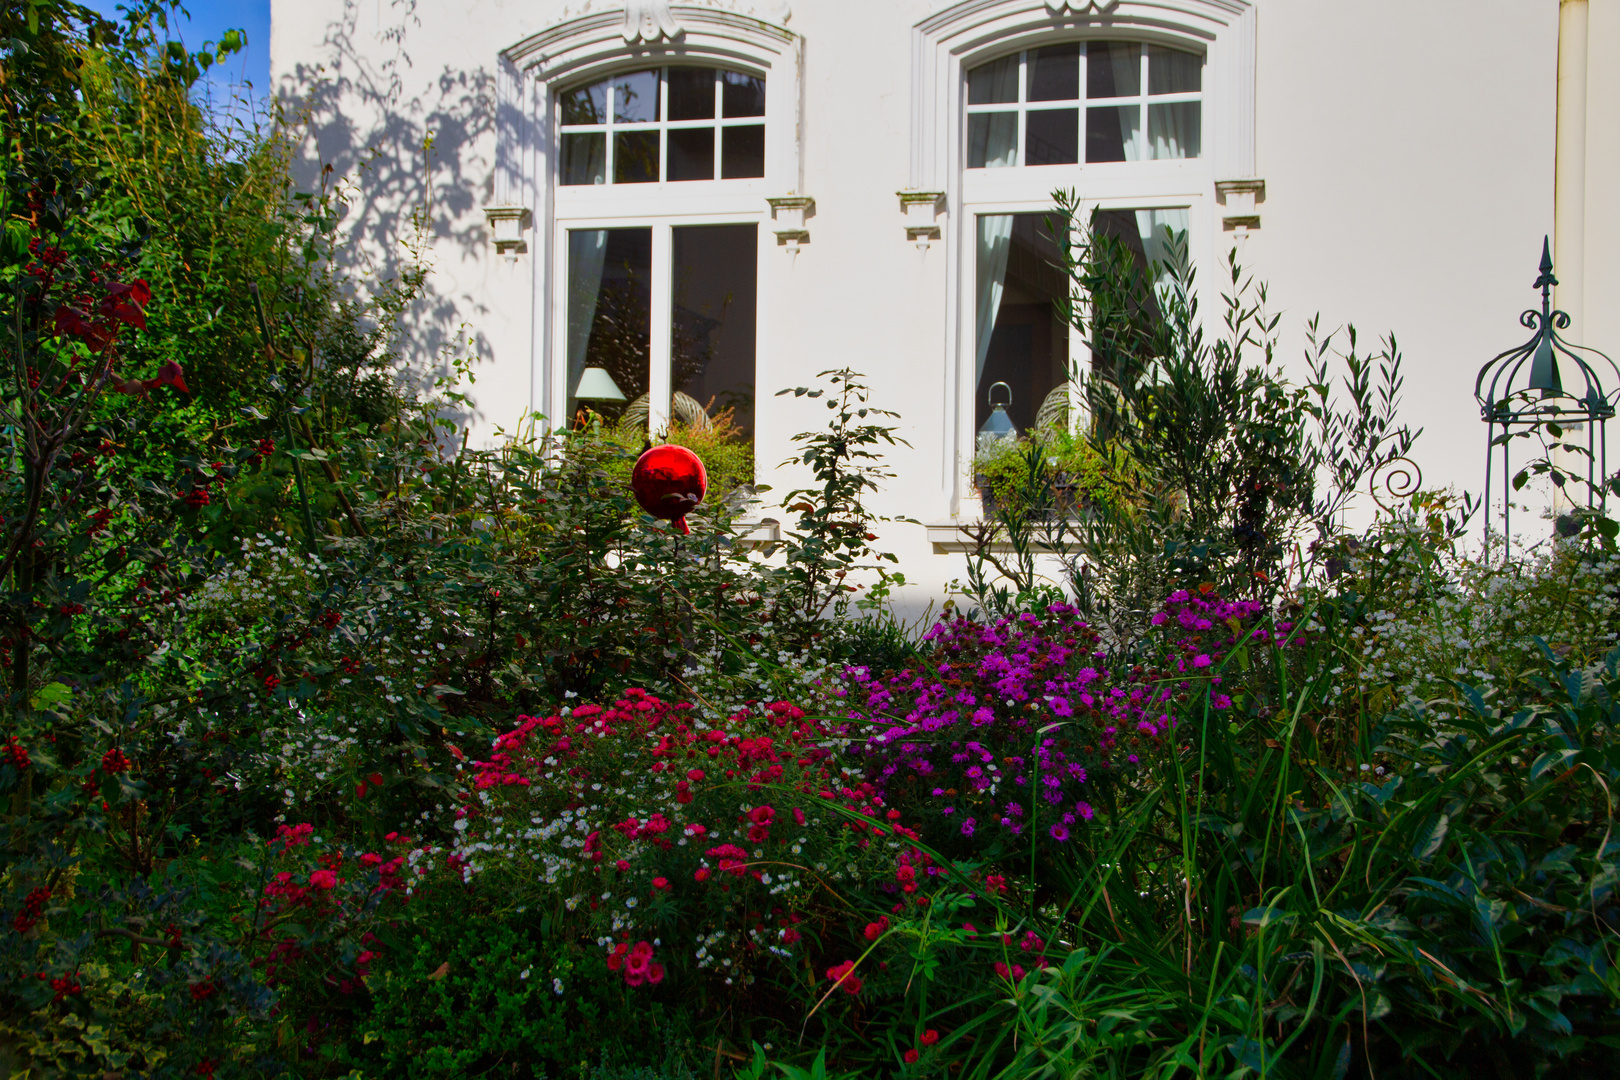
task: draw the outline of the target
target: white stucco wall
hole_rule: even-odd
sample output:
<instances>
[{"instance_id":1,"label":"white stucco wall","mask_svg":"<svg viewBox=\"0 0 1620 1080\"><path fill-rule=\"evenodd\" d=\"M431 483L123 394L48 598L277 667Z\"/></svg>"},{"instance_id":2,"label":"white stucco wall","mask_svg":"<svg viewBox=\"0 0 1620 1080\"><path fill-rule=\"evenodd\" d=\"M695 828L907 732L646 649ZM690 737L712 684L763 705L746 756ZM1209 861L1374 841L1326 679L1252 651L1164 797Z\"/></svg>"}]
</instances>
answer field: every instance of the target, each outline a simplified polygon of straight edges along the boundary
<instances>
[{"instance_id":1,"label":"white stucco wall","mask_svg":"<svg viewBox=\"0 0 1620 1080\"><path fill-rule=\"evenodd\" d=\"M1260 227L1245 240L1244 262L1270 284L1271 308L1283 314L1281 357L1296 368L1306 319L1319 311L1326 327L1354 321L1366 348L1393 330L1407 359L1406 418L1427 429L1416 450L1428 485L1480 488L1484 431L1470 394L1479 365L1523 337L1516 315L1529 304L1541 238L1552 231L1558 8L1551 0L1357 0L1356 4L1256 0L1254 173L1267 182ZM950 517L963 472L945 416L958 359L950 355L956 206L946 206L942 236L924 256L907 240L897 191L912 182L913 25L947 5L920 0L798 0L785 25L803 40L802 192L816 199L807 243L796 257L770 243L761 252L763 402L758 453L763 472L789 455L791 433L821 422L825 410L769 397L775 389L809 383L819 369L849 365L869 374L875 404L898 410L909 447L895 450L884 511L934 523ZM431 194L433 280L413 330L422 353L454 342L462 323L478 344L475 433L513 427L538 397L532 315L547 207L539 205L529 253L511 264L495 255L481 208L494 200L496 58L501 50L590 7L619 9L617 0L564 4L557 0L273 0L272 73L283 99L307 99L312 118L305 163L331 162L353 191L353 256L387 273L410 210ZM895 525L885 535L922 601L963 570L962 555L935 555L918 525ZM1205 197L1205 250L1222 261L1233 234L1220 232L1213 189ZM1599 333L1620 333L1612 318L1592 321ZM788 478L763 475L781 491Z\"/></svg>"}]
</instances>

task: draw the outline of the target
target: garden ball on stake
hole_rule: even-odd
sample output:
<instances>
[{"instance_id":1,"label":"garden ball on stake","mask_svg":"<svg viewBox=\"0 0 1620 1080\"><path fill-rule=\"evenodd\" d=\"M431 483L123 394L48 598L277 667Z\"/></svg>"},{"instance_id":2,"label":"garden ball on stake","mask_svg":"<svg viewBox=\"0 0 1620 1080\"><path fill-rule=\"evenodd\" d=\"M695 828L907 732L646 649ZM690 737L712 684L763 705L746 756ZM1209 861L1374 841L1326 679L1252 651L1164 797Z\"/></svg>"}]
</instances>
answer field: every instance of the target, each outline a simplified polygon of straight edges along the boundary
<instances>
[{"instance_id":1,"label":"garden ball on stake","mask_svg":"<svg viewBox=\"0 0 1620 1080\"><path fill-rule=\"evenodd\" d=\"M631 479L631 487L638 503L646 512L656 517L668 519L683 534L691 533L684 517L701 502L706 492L706 472L700 457L685 447L665 444L653 447L642 454L635 464Z\"/></svg>"}]
</instances>

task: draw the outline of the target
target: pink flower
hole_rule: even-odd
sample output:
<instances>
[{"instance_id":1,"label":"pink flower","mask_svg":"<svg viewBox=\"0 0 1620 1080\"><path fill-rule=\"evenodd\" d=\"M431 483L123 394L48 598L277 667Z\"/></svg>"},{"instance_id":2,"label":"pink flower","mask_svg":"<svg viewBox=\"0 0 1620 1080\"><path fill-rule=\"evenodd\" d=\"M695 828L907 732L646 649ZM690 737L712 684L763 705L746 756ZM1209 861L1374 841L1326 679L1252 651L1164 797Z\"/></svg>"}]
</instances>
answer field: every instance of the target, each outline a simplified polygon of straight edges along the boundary
<instances>
[{"instance_id":1,"label":"pink flower","mask_svg":"<svg viewBox=\"0 0 1620 1080\"><path fill-rule=\"evenodd\" d=\"M939 1035L937 1031L933 1029L927 1029L920 1038L921 1045L928 1046L932 1045L938 1041Z\"/></svg>"},{"instance_id":2,"label":"pink flower","mask_svg":"<svg viewBox=\"0 0 1620 1080\"><path fill-rule=\"evenodd\" d=\"M699 868L694 873L694 879L699 882L707 880L711 873L708 868Z\"/></svg>"},{"instance_id":3,"label":"pink flower","mask_svg":"<svg viewBox=\"0 0 1620 1080\"><path fill-rule=\"evenodd\" d=\"M620 858L615 865L620 872L625 872L630 869L630 865L628 861Z\"/></svg>"},{"instance_id":4,"label":"pink flower","mask_svg":"<svg viewBox=\"0 0 1620 1080\"><path fill-rule=\"evenodd\" d=\"M827 970L827 977L846 993L853 996L859 993L862 985L860 978L852 973L856 964L852 961L846 961Z\"/></svg>"},{"instance_id":5,"label":"pink flower","mask_svg":"<svg viewBox=\"0 0 1620 1080\"><path fill-rule=\"evenodd\" d=\"M338 881L335 871L328 869L322 869L310 873L310 885L316 888L327 890L334 889Z\"/></svg>"},{"instance_id":6,"label":"pink flower","mask_svg":"<svg viewBox=\"0 0 1620 1080\"><path fill-rule=\"evenodd\" d=\"M876 922L867 924L864 930L864 935L867 940L871 941L875 941L885 933L889 925L889 920L887 916L883 916Z\"/></svg>"},{"instance_id":7,"label":"pink flower","mask_svg":"<svg viewBox=\"0 0 1620 1080\"><path fill-rule=\"evenodd\" d=\"M670 889L670 883L667 878L661 876L653 878L652 887L656 890L666 890Z\"/></svg>"},{"instance_id":8,"label":"pink flower","mask_svg":"<svg viewBox=\"0 0 1620 1080\"><path fill-rule=\"evenodd\" d=\"M904 1062L908 1064L915 1063L919 1057L919 1053L917 1049L913 1048L909 1048L904 1052L903 1057Z\"/></svg>"},{"instance_id":9,"label":"pink flower","mask_svg":"<svg viewBox=\"0 0 1620 1080\"><path fill-rule=\"evenodd\" d=\"M659 983L663 980L665 973L663 966L660 963L654 962L649 965L646 978L648 983L655 985Z\"/></svg>"}]
</instances>

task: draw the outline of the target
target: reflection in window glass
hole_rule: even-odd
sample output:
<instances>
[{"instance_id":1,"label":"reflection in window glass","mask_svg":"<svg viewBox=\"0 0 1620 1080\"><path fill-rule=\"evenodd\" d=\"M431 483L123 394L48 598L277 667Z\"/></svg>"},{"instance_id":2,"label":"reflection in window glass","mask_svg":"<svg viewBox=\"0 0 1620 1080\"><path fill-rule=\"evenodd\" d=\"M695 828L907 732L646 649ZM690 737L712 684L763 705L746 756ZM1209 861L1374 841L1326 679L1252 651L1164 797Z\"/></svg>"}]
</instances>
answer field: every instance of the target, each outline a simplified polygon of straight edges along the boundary
<instances>
[{"instance_id":1,"label":"reflection in window glass","mask_svg":"<svg viewBox=\"0 0 1620 1080\"><path fill-rule=\"evenodd\" d=\"M757 178L764 176L765 79L756 76L704 67L671 67L626 73L591 85L563 90L558 95L561 118L559 180L564 185L638 183Z\"/></svg>"},{"instance_id":2,"label":"reflection in window glass","mask_svg":"<svg viewBox=\"0 0 1620 1080\"><path fill-rule=\"evenodd\" d=\"M615 133L614 144L614 183L639 183L656 181L659 176L659 133L655 131L620 131Z\"/></svg>"},{"instance_id":3,"label":"reflection in window glass","mask_svg":"<svg viewBox=\"0 0 1620 1080\"><path fill-rule=\"evenodd\" d=\"M629 403L649 392L651 264L652 232L650 228L569 230L567 280L568 416L577 420L583 404L612 421L618 417ZM595 366L606 370L625 400L581 402L574 396L584 370Z\"/></svg>"},{"instance_id":4,"label":"reflection in window glass","mask_svg":"<svg viewBox=\"0 0 1620 1080\"><path fill-rule=\"evenodd\" d=\"M1166 47L1129 42L1097 41L1031 50L975 67L967 73L966 168L1051 165L1198 158L1200 153L1202 55Z\"/></svg>"},{"instance_id":5,"label":"reflection in window glass","mask_svg":"<svg viewBox=\"0 0 1620 1080\"><path fill-rule=\"evenodd\" d=\"M605 122L607 87L607 83L600 83L592 86L577 88L562 94L562 121L564 125L577 124L600 124Z\"/></svg>"},{"instance_id":6,"label":"reflection in window glass","mask_svg":"<svg viewBox=\"0 0 1620 1080\"><path fill-rule=\"evenodd\" d=\"M682 226L673 228L672 268L673 292L671 387L692 402L675 401L670 414L678 419L695 404L711 422L727 417L742 436L751 438L754 424L756 319L757 225L740 225Z\"/></svg>"},{"instance_id":7,"label":"reflection in window glass","mask_svg":"<svg viewBox=\"0 0 1620 1080\"><path fill-rule=\"evenodd\" d=\"M561 182L570 185L601 184L606 182L606 137L603 132L565 134L562 141Z\"/></svg>"},{"instance_id":8,"label":"reflection in window glass","mask_svg":"<svg viewBox=\"0 0 1620 1080\"><path fill-rule=\"evenodd\" d=\"M659 72L643 70L614 78L612 89L613 111L615 123L646 123L655 122L660 118L659 101Z\"/></svg>"}]
</instances>

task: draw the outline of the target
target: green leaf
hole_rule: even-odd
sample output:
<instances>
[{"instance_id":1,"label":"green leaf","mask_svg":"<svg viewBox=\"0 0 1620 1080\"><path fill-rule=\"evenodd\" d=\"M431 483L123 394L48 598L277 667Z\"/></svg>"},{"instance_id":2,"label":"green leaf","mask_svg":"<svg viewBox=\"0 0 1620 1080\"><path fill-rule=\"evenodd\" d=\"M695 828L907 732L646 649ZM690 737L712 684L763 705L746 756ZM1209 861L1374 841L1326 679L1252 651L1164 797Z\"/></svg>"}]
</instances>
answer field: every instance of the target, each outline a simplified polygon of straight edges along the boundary
<instances>
[{"instance_id":1,"label":"green leaf","mask_svg":"<svg viewBox=\"0 0 1620 1080\"><path fill-rule=\"evenodd\" d=\"M1449 814L1439 813L1430 816L1414 837L1412 848L1412 855L1420 861L1429 859L1440 849L1449 830Z\"/></svg>"},{"instance_id":2,"label":"green leaf","mask_svg":"<svg viewBox=\"0 0 1620 1080\"><path fill-rule=\"evenodd\" d=\"M71 688L59 682L51 682L42 687L32 696L32 707L36 709L50 709L67 702L71 700L72 694Z\"/></svg>"}]
</instances>

